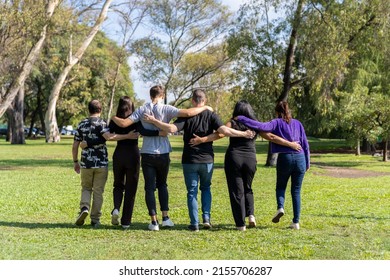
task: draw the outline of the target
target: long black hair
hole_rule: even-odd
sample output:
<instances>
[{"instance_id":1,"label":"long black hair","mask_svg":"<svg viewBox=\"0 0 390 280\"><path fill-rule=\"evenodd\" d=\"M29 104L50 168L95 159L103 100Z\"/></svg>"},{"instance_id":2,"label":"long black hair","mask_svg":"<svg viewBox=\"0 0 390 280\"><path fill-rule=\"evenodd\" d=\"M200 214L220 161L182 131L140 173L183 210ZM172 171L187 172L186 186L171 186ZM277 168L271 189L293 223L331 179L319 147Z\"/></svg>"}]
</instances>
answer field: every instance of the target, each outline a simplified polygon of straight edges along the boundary
<instances>
[{"instance_id":1,"label":"long black hair","mask_svg":"<svg viewBox=\"0 0 390 280\"><path fill-rule=\"evenodd\" d=\"M119 100L116 116L124 119L131 115L134 111L134 104L128 96L122 96Z\"/></svg>"},{"instance_id":2,"label":"long black hair","mask_svg":"<svg viewBox=\"0 0 390 280\"><path fill-rule=\"evenodd\" d=\"M236 127L240 130L244 130L248 129L245 125L239 122L234 120L235 117L240 116L238 115L244 116L257 121L254 111L252 107L247 100L241 100L236 103L236 104L234 108L231 121L232 123L232 127Z\"/></svg>"}]
</instances>

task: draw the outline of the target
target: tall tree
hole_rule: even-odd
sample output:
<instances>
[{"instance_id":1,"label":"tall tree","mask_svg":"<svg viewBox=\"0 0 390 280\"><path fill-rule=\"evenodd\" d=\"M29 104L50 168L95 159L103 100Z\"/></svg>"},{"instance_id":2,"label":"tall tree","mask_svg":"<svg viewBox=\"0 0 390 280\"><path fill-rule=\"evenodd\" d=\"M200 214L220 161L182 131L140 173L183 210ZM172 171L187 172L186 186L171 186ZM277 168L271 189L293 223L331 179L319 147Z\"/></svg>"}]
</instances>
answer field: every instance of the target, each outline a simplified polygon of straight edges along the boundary
<instances>
[{"instance_id":1,"label":"tall tree","mask_svg":"<svg viewBox=\"0 0 390 280\"><path fill-rule=\"evenodd\" d=\"M4 114L8 107L9 107L30 73L32 68L40 53L42 47L47 35L47 31L50 20L52 16L60 1L58 0L51 0L46 3L45 23L42 28L39 38L33 45L28 54L25 58L20 69L17 74L13 80L10 84L5 93L0 101L0 117ZM19 5L12 7L18 9L24 5ZM18 13L18 10L14 11Z\"/></svg>"},{"instance_id":2,"label":"tall tree","mask_svg":"<svg viewBox=\"0 0 390 280\"><path fill-rule=\"evenodd\" d=\"M149 1L150 7L149 21L150 27L156 34L139 40L134 45L133 50L139 60L137 66L144 81L153 81L161 84L165 87L167 94L171 94L172 83L176 76L181 63L186 54L191 53L195 54L204 50L219 39L226 31L229 26L229 21L230 14L227 8L215 0L163 0L159 1ZM183 94L174 97L175 101L181 98L187 91L179 91ZM168 96L165 97L166 103Z\"/></svg>"},{"instance_id":3,"label":"tall tree","mask_svg":"<svg viewBox=\"0 0 390 280\"><path fill-rule=\"evenodd\" d=\"M66 66L63 70L58 77L50 94L49 99L48 108L45 115L46 141L49 142L58 142L60 139L60 135L57 122L56 113L56 107L57 103L60 93L62 87L69 73L73 67L77 64L84 54L86 50L103 23L107 15L108 10L112 0L106 0L101 8L100 13L91 29L75 53L69 53L69 59Z\"/></svg>"}]
</instances>

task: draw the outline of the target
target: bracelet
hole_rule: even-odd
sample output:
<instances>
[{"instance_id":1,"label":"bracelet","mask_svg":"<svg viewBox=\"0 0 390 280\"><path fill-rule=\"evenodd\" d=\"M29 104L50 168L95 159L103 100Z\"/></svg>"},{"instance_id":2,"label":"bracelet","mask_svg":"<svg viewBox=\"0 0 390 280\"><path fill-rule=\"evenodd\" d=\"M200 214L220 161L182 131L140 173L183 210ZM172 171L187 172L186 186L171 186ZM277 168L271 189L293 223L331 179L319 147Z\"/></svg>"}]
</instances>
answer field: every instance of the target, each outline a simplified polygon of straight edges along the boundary
<instances>
[{"instance_id":1,"label":"bracelet","mask_svg":"<svg viewBox=\"0 0 390 280\"><path fill-rule=\"evenodd\" d=\"M72 162L77 163L78 163L78 160L75 160Z\"/></svg>"}]
</instances>

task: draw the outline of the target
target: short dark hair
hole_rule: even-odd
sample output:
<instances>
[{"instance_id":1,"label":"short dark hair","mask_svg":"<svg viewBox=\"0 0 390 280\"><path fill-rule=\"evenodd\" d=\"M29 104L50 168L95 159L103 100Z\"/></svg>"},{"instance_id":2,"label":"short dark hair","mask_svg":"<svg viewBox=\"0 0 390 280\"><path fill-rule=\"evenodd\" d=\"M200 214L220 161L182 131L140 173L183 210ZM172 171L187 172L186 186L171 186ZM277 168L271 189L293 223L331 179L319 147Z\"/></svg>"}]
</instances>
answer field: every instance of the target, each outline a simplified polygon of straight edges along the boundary
<instances>
[{"instance_id":1,"label":"short dark hair","mask_svg":"<svg viewBox=\"0 0 390 280\"><path fill-rule=\"evenodd\" d=\"M128 96L122 96L119 100L116 116L120 118L126 118L134 112L134 104Z\"/></svg>"},{"instance_id":2,"label":"short dark hair","mask_svg":"<svg viewBox=\"0 0 390 280\"><path fill-rule=\"evenodd\" d=\"M163 86L159 85L156 85L150 88L150 97L153 99L157 97L161 96L165 94L165 90Z\"/></svg>"},{"instance_id":3,"label":"short dark hair","mask_svg":"<svg viewBox=\"0 0 390 280\"><path fill-rule=\"evenodd\" d=\"M101 103L97 100L93 100L89 102L88 107L89 113L92 114L101 113L102 108Z\"/></svg>"},{"instance_id":4,"label":"short dark hair","mask_svg":"<svg viewBox=\"0 0 390 280\"><path fill-rule=\"evenodd\" d=\"M192 94L192 100L197 104L199 104L206 101L206 95L204 90L202 89L195 89Z\"/></svg>"}]
</instances>

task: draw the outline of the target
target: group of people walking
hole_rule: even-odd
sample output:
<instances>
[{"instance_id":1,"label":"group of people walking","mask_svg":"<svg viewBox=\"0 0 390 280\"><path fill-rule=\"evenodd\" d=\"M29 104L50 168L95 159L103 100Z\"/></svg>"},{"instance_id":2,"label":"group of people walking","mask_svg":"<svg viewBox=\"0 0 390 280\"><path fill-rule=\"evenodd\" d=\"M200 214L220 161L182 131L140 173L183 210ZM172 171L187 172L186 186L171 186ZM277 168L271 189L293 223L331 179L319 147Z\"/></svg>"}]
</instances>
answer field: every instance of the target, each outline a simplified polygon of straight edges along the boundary
<instances>
[{"instance_id":1,"label":"group of people walking","mask_svg":"<svg viewBox=\"0 0 390 280\"><path fill-rule=\"evenodd\" d=\"M174 223L169 216L169 195L167 183L170 161L171 146L167 134L183 131L183 143L182 165L187 194L187 204L190 223L188 229L192 231L199 231L200 227L207 229L211 228L211 210L212 198L211 185L214 163L214 155L212 142L226 136L230 137L229 146L226 152L224 165L233 216L237 230L246 230L246 217L250 228L256 226L252 185L256 170L256 157L255 140L257 134L272 142L271 147L272 151L278 153L276 193L277 211L272 221L276 223L284 214L284 203L286 187L290 176L294 218L290 228L299 229L300 206L300 193L304 174L309 168L309 147L303 126L298 120L292 119L287 102L279 102L276 107L277 118L267 123L258 122L252 108L248 102L240 101L236 104L230 121L224 125L212 108L206 105L206 93L200 89L194 90L192 96L192 109L179 109L163 103L165 95L164 88L160 86L155 86L150 89L151 101L135 110L130 98L122 97L119 102L116 116L112 117L108 126L100 117L101 105L96 99L89 103L90 116L79 124L74 139L72 151L75 172L81 173L81 190L80 212L76 220L76 225L83 225L89 214L92 226L97 227L100 223L103 194L108 172L108 157L105 142L110 139L118 142L113 155L114 188L113 193L114 205L111 215L112 225L120 225L125 229L130 227L141 166L144 178L145 199L150 219L148 229L154 231L160 228L155 193L157 189L162 220L161 227L173 227ZM198 188L201 194L201 222L198 211ZM138 136L143 135L142 148L138 148ZM79 146L81 150L81 157L79 162L78 157ZM169 123L175 118L175 122Z\"/></svg>"}]
</instances>

